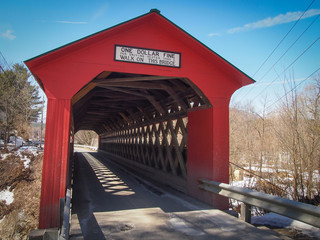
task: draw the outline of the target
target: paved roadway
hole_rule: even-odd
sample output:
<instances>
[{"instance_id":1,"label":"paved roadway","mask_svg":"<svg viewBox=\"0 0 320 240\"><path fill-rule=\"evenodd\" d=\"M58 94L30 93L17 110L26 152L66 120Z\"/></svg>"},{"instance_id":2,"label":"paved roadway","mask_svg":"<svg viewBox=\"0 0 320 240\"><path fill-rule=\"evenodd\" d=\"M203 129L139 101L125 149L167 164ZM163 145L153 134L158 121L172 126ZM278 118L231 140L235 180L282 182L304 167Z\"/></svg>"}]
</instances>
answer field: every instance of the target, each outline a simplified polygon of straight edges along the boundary
<instances>
[{"instance_id":1,"label":"paved roadway","mask_svg":"<svg viewBox=\"0 0 320 240\"><path fill-rule=\"evenodd\" d=\"M169 191L163 190L132 175L120 168L109 160L101 153L78 152L75 164L74 186L72 204L72 217L70 233L71 239L86 239L90 240L101 239L149 239L153 240L172 239L217 239L230 240L243 239L247 240L252 239L266 240L279 239L263 230L258 229L231 216L221 211L213 209L188 197L181 194L176 195Z\"/></svg>"}]
</instances>

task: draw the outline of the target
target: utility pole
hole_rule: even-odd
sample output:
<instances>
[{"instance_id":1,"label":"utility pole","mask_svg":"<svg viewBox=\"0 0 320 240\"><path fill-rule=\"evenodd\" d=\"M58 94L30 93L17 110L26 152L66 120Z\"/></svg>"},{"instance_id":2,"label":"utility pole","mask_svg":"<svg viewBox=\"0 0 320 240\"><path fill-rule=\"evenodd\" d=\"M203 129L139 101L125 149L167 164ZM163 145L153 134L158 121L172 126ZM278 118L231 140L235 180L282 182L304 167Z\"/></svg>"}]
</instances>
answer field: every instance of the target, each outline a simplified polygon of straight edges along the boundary
<instances>
[{"instance_id":1,"label":"utility pole","mask_svg":"<svg viewBox=\"0 0 320 240\"><path fill-rule=\"evenodd\" d=\"M43 95L42 102L42 106L41 117L41 121L40 136L40 150L42 147L42 138L43 124L43 119L44 105L44 97Z\"/></svg>"}]
</instances>

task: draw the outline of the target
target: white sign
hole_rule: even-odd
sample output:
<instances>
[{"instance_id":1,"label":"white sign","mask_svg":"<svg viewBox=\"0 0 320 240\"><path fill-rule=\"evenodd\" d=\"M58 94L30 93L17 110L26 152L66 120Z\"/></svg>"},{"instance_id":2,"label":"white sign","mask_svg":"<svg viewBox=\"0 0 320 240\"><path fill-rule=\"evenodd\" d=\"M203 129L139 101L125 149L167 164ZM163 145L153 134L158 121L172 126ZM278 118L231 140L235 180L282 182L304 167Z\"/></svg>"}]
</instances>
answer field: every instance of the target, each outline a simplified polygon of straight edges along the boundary
<instances>
[{"instance_id":1,"label":"white sign","mask_svg":"<svg viewBox=\"0 0 320 240\"><path fill-rule=\"evenodd\" d=\"M152 49L140 48L119 45L115 45L115 60L118 61L130 62L146 64L157 65L172 67L180 68L181 62L181 53L164 51Z\"/></svg>"}]
</instances>

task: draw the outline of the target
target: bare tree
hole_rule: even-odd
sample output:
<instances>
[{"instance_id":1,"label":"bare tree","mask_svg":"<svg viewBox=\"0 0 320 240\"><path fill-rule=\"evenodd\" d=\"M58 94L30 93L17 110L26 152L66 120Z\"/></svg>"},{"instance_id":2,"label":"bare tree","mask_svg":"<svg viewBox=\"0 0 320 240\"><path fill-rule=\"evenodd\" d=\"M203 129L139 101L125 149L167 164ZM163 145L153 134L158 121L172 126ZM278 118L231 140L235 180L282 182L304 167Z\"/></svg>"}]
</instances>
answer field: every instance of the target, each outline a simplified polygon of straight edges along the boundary
<instances>
[{"instance_id":1,"label":"bare tree","mask_svg":"<svg viewBox=\"0 0 320 240\"><path fill-rule=\"evenodd\" d=\"M319 75L315 80L313 84L308 85L305 89L299 92L291 89L297 89L293 80L285 98L276 110L267 113L265 107L260 115L256 113L250 104L243 106L238 105L234 106L230 109L230 161L233 165L231 176L233 178L234 165L248 172L246 176L255 180L254 188L260 191L287 197L297 200L309 202L313 199L319 198L320 186L320 79Z\"/></svg>"},{"instance_id":2,"label":"bare tree","mask_svg":"<svg viewBox=\"0 0 320 240\"><path fill-rule=\"evenodd\" d=\"M90 131L80 130L82 131L78 131L75 135L75 143L78 144L90 146L97 146L98 144L98 136L94 131Z\"/></svg>"}]
</instances>

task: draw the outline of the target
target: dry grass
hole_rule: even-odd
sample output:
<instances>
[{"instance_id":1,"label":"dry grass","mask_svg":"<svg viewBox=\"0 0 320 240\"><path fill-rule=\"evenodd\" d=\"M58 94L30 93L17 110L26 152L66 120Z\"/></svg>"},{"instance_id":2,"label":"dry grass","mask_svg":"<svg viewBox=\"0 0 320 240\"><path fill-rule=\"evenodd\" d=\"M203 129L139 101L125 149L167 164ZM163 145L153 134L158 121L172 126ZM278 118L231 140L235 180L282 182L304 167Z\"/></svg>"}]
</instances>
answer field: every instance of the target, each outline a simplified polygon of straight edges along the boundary
<instances>
[{"instance_id":1,"label":"dry grass","mask_svg":"<svg viewBox=\"0 0 320 240\"><path fill-rule=\"evenodd\" d=\"M30 155L31 162L30 167L26 169L18 156L11 155L4 160L0 160L0 190L6 189L9 185L11 191L14 191L14 202L7 206L4 202L0 202L0 219L6 216L0 224L0 240L28 239L28 235L31 229L35 229L38 227L39 209L40 204L41 182L42 160L43 156L42 154L35 157Z\"/></svg>"}]
</instances>

